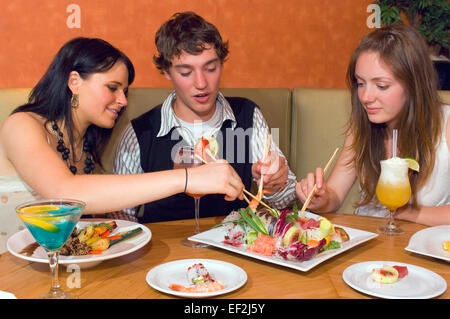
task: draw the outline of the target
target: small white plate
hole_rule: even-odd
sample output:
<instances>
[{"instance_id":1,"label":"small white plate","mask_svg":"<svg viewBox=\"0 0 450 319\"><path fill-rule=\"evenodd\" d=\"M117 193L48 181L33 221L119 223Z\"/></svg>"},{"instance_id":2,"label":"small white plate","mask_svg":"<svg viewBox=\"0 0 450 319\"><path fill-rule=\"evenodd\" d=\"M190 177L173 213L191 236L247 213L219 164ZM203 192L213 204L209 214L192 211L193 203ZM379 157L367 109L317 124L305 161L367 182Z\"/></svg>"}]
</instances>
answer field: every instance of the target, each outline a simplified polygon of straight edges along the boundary
<instances>
[{"instance_id":1,"label":"small white plate","mask_svg":"<svg viewBox=\"0 0 450 319\"><path fill-rule=\"evenodd\" d=\"M430 227L417 232L410 238L408 245L405 250L424 255L445 260L450 262L450 252L446 252L442 247L442 243L445 241L450 241L450 225L444 225L440 226Z\"/></svg>"},{"instance_id":2,"label":"small white plate","mask_svg":"<svg viewBox=\"0 0 450 319\"><path fill-rule=\"evenodd\" d=\"M89 268L97 265L103 261L125 255L133 252L139 249L145 245L151 240L152 234L149 228L144 225L124 220L115 220L118 226L112 234L119 233L140 227L144 230L139 234L116 244L104 251L99 255L67 256L59 256L58 264L63 265L76 264L83 268ZM19 253L30 244L36 242L27 228L10 237L7 242L7 248L10 253L17 257L34 262L44 263L48 263L48 257L44 249L40 245L31 256ZM102 220L96 219L88 220L87 219L78 221L77 228L80 229L90 224L109 220Z\"/></svg>"},{"instance_id":3,"label":"small white plate","mask_svg":"<svg viewBox=\"0 0 450 319\"><path fill-rule=\"evenodd\" d=\"M350 249L378 236L378 234L343 226L335 225L344 229L347 233L350 239L342 244L341 248L329 250L315 255L312 259L301 262L297 261L284 260L284 259L271 256L266 256L252 252L246 250L246 245L238 247L223 243L228 226L217 227L190 237L187 239L194 241L200 242L236 253L278 265L291 268L302 271L307 271L327 260ZM306 211L305 216L309 218L313 218L317 219L320 216Z\"/></svg>"},{"instance_id":4,"label":"small white plate","mask_svg":"<svg viewBox=\"0 0 450 319\"><path fill-rule=\"evenodd\" d=\"M426 299L438 296L445 292L447 288L447 283L441 276L427 269L413 265L398 262L382 261L369 261L355 264L346 268L343 273L343 279L350 287L363 293L377 297L391 299ZM382 284L373 280L371 276L372 269L376 268L380 268L384 265L392 266L396 265L401 266L406 266L408 270L408 275L392 284Z\"/></svg>"},{"instance_id":5,"label":"small white plate","mask_svg":"<svg viewBox=\"0 0 450 319\"><path fill-rule=\"evenodd\" d=\"M155 289L165 293L187 298L203 298L226 294L239 288L245 284L247 280L247 274L243 269L233 264L222 261L210 259L185 259L170 262L156 266L149 271L146 276L146 280L149 285ZM200 293L188 293L173 290L168 287L172 284L177 284L185 286L190 286L187 277L187 268L197 263L202 263L211 275L218 281L224 284L225 289L216 292Z\"/></svg>"}]
</instances>

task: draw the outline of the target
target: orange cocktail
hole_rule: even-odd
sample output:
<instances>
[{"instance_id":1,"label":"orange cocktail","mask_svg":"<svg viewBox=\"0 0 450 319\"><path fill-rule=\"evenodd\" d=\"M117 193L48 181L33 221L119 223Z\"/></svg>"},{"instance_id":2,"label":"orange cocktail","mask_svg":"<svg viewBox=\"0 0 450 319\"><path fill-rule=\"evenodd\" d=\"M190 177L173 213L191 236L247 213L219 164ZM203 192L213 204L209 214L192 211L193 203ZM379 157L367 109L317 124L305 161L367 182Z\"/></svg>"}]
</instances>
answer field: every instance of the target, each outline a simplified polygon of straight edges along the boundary
<instances>
[{"instance_id":1,"label":"orange cocktail","mask_svg":"<svg viewBox=\"0 0 450 319\"><path fill-rule=\"evenodd\" d=\"M397 157L395 157L390 159L381 161L381 171L376 190L376 194L379 201L384 205L385 205L390 212L390 218L388 224L380 228L379 232L389 235L399 235L404 232L394 224L394 213L396 209L408 203L411 194L410 181L409 183L408 171L409 165L407 161Z\"/></svg>"},{"instance_id":2,"label":"orange cocktail","mask_svg":"<svg viewBox=\"0 0 450 319\"><path fill-rule=\"evenodd\" d=\"M381 203L385 205L388 209L394 211L398 208L404 206L409 200L411 194L411 190L409 182L392 183L380 181L377 185L376 192L377 197Z\"/></svg>"}]
</instances>

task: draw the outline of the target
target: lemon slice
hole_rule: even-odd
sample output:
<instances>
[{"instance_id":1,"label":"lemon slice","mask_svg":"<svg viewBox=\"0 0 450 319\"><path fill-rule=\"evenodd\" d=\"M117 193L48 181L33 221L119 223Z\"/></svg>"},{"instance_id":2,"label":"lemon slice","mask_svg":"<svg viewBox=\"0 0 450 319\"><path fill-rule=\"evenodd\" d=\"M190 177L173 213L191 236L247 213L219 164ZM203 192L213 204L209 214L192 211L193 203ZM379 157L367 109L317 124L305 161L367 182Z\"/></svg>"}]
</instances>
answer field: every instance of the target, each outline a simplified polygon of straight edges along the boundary
<instances>
[{"instance_id":1,"label":"lemon slice","mask_svg":"<svg viewBox=\"0 0 450 319\"><path fill-rule=\"evenodd\" d=\"M444 241L442 244L443 251L444 250L450 252L450 241Z\"/></svg>"},{"instance_id":2,"label":"lemon slice","mask_svg":"<svg viewBox=\"0 0 450 319\"><path fill-rule=\"evenodd\" d=\"M39 227L47 231L51 232L55 232L59 231L59 228L56 226L52 224L45 221L41 220L37 218L27 216L19 215L20 218L26 223L31 224L35 226Z\"/></svg>"},{"instance_id":3,"label":"lemon slice","mask_svg":"<svg viewBox=\"0 0 450 319\"><path fill-rule=\"evenodd\" d=\"M30 206L22 208L20 211L24 213L41 213L50 211L59 210L60 208L59 206L51 205L40 205L38 206Z\"/></svg>"},{"instance_id":4,"label":"lemon slice","mask_svg":"<svg viewBox=\"0 0 450 319\"><path fill-rule=\"evenodd\" d=\"M319 231L321 234L323 238L324 238L330 235L331 234L335 233L335 230L333 225L327 218L323 217L319 217L318 219L320 222Z\"/></svg>"},{"instance_id":5,"label":"lemon slice","mask_svg":"<svg viewBox=\"0 0 450 319\"><path fill-rule=\"evenodd\" d=\"M415 170L413 171L419 172L420 167L418 162L414 159L409 157L404 157L406 158L402 158L408 163L410 169Z\"/></svg>"},{"instance_id":6,"label":"lemon slice","mask_svg":"<svg viewBox=\"0 0 450 319\"><path fill-rule=\"evenodd\" d=\"M214 157L214 159L217 155L219 150L219 145L216 138L212 136L210 137L207 138L207 139L209 143L208 146L211 153Z\"/></svg>"}]
</instances>

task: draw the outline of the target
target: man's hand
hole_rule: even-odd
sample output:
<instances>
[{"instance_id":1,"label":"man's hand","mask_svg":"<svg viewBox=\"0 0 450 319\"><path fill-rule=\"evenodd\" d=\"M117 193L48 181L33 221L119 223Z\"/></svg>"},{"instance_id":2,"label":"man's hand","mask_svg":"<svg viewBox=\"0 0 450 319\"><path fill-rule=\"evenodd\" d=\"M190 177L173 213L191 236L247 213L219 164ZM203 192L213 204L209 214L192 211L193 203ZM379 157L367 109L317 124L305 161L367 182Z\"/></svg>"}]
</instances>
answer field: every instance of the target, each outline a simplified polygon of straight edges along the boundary
<instances>
[{"instance_id":1,"label":"man's hand","mask_svg":"<svg viewBox=\"0 0 450 319\"><path fill-rule=\"evenodd\" d=\"M267 157L257 162L252 165L252 175L257 181L258 186L260 183L261 174L265 175L264 176L263 183L263 189L267 190L272 194L281 191L286 186L288 177L289 167L287 166L285 158L280 156L277 152L269 152Z\"/></svg>"}]
</instances>

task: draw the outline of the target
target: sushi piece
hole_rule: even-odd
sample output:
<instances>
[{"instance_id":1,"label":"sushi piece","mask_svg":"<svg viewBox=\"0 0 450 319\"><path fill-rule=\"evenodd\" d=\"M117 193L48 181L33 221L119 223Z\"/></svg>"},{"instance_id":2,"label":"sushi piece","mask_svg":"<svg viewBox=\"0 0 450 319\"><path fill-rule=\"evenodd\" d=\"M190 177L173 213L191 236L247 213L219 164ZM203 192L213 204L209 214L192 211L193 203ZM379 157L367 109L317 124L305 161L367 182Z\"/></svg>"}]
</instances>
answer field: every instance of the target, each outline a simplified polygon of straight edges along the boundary
<instances>
[{"instance_id":1,"label":"sushi piece","mask_svg":"<svg viewBox=\"0 0 450 319\"><path fill-rule=\"evenodd\" d=\"M176 284L170 284L169 288L176 291L195 293L213 292L225 289L225 287L220 281L216 281L213 277L208 271L202 263L197 263L188 268L187 273L187 278L191 286L186 287L182 285Z\"/></svg>"},{"instance_id":2,"label":"sushi piece","mask_svg":"<svg viewBox=\"0 0 450 319\"><path fill-rule=\"evenodd\" d=\"M398 270L393 267L384 264L382 268L374 268L372 271L371 276L374 281L385 284L391 284L396 283L399 277Z\"/></svg>"},{"instance_id":3,"label":"sushi piece","mask_svg":"<svg viewBox=\"0 0 450 319\"><path fill-rule=\"evenodd\" d=\"M208 271L204 266L202 263L198 263L188 268L187 272L188 282L195 285L208 283L209 282L213 282L214 280Z\"/></svg>"}]
</instances>

